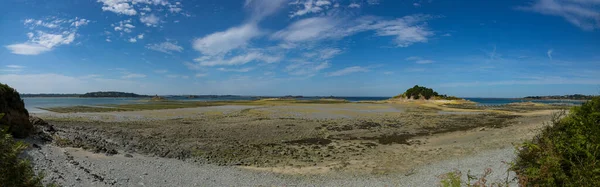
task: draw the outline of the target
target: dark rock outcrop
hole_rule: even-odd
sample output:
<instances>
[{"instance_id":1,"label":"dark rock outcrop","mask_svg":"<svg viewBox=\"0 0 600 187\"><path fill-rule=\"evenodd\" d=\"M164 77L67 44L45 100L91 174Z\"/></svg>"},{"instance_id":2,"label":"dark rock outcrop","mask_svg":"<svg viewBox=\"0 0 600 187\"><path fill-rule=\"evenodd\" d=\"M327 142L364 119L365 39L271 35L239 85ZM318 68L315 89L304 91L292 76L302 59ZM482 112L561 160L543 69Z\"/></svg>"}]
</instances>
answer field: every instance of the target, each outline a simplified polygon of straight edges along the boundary
<instances>
[{"instance_id":1,"label":"dark rock outcrop","mask_svg":"<svg viewBox=\"0 0 600 187\"><path fill-rule=\"evenodd\" d=\"M56 130L53 125L50 124L46 122L42 119L38 117L30 117L29 120L30 122L33 126L33 131L31 135L34 139L38 139L43 141L48 142L53 140L53 136L56 132Z\"/></svg>"},{"instance_id":2,"label":"dark rock outcrop","mask_svg":"<svg viewBox=\"0 0 600 187\"><path fill-rule=\"evenodd\" d=\"M0 84L0 113L4 113L5 115L0 121L0 126L4 128L8 128L8 132L12 134L15 138L22 138L26 137L30 134L33 129L33 127L29 120L29 116L28 112L25 108L23 100L20 97L19 93L14 89L5 84Z\"/></svg>"}]
</instances>

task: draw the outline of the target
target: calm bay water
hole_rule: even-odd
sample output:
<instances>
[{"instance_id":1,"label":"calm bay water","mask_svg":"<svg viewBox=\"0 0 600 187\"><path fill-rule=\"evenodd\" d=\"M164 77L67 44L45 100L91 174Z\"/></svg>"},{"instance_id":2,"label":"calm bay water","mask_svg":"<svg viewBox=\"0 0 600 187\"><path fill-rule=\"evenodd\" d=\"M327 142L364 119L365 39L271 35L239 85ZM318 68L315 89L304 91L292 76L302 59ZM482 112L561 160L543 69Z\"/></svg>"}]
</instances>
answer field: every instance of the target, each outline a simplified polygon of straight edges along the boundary
<instances>
[{"instance_id":1,"label":"calm bay water","mask_svg":"<svg viewBox=\"0 0 600 187\"><path fill-rule=\"evenodd\" d=\"M38 108L74 106L87 106L111 104L123 104L140 102L140 100L148 98L95 98L59 97L27 97L23 98L26 107L30 113L37 113L46 112L46 111ZM575 105L580 104L584 101L560 100L529 100L505 98L465 98L465 99L479 103L481 105L500 105L517 102L525 102L529 101L550 104L562 104ZM236 100L253 100L258 98L256 97L245 97L234 96L230 97L200 98L172 97L166 97L171 100L188 101L213 101ZM337 97L335 98L344 99L353 102L370 100L385 100L390 98L388 97ZM296 99L303 100L308 100L319 99L322 97L304 97Z\"/></svg>"}]
</instances>

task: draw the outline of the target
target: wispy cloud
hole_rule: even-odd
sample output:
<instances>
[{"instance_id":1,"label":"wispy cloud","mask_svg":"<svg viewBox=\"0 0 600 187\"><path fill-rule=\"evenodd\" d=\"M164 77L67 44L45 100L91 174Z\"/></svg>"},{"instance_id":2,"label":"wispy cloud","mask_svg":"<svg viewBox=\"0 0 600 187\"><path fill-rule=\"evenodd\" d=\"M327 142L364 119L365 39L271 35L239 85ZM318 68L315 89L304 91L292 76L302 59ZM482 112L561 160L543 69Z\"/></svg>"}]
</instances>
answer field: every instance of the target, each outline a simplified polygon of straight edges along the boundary
<instances>
[{"instance_id":1,"label":"wispy cloud","mask_svg":"<svg viewBox=\"0 0 600 187\"><path fill-rule=\"evenodd\" d=\"M169 41L157 44L150 44L146 45L146 48L149 49L165 53L170 54L172 54L172 52L181 52L184 48L178 45L176 44L178 43L168 42Z\"/></svg>"},{"instance_id":2,"label":"wispy cloud","mask_svg":"<svg viewBox=\"0 0 600 187\"><path fill-rule=\"evenodd\" d=\"M25 67L26 66L14 65L6 65L4 69L0 69L0 71L7 72L21 72Z\"/></svg>"},{"instance_id":3,"label":"wispy cloud","mask_svg":"<svg viewBox=\"0 0 600 187\"><path fill-rule=\"evenodd\" d=\"M336 76L341 76L354 73L361 72L368 72L369 70L369 69L364 67L358 66L351 66L353 67L348 67L340 70L328 73L327 76L331 77Z\"/></svg>"},{"instance_id":4,"label":"wispy cloud","mask_svg":"<svg viewBox=\"0 0 600 187\"><path fill-rule=\"evenodd\" d=\"M423 57L415 56L410 56L412 57L408 57L404 60L411 61L412 61L418 64L429 64L435 62L435 61L422 58Z\"/></svg>"},{"instance_id":5,"label":"wispy cloud","mask_svg":"<svg viewBox=\"0 0 600 187\"><path fill-rule=\"evenodd\" d=\"M552 57L553 49L549 49L547 52L547 55L550 60L554 59Z\"/></svg>"},{"instance_id":6,"label":"wispy cloud","mask_svg":"<svg viewBox=\"0 0 600 187\"><path fill-rule=\"evenodd\" d=\"M199 58L193 60L199 62L199 66L223 66L242 65L251 62L256 61L260 62L271 63L278 62L282 58L277 56L271 56L263 53L257 52L252 52L240 55L231 57L226 59L221 56L214 57L210 56L206 56Z\"/></svg>"},{"instance_id":7,"label":"wispy cloud","mask_svg":"<svg viewBox=\"0 0 600 187\"><path fill-rule=\"evenodd\" d=\"M121 77L121 78L125 79L136 78L143 78L147 76L143 74L131 73L126 73L126 74Z\"/></svg>"},{"instance_id":8,"label":"wispy cloud","mask_svg":"<svg viewBox=\"0 0 600 187\"><path fill-rule=\"evenodd\" d=\"M319 72L330 67L332 65L328 62L314 62L299 60L294 60L292 64L290 64L286 67L284 71L288 72L290 75L301 76L305 76L310 77L315 75Z\"/></svg>"},{"instance_id":9,"label":"wispy cloud","mask_svg":"<svg viewBox=\"0 0 600 187\"><path fill-rule=\"evenodd\" d=\"M356 3L352 3L347 6L350 8L360 8L361 6L361 5Z\"/></svg>"},{"instance_id":10,"label":"wispy cloud","mask_svg":"<svg viewBox=\"0 0 600 187\"><path fill-rule=\"evenodd\" d=\"M274 33L271 37L288 42L306 42L324 40L332 40L339 39L359 33L367 31L375 31L376 36L390 36L394 37L394 43L399 47L406 47L416 43L426 43L434 33L430 31L425 21L433 17L426 15L412 15L392 20L386 20L381 18L370 16L364 16L353 20L349 20L335 17L313 17L300 20L293 23L284 29Z\"/></svg>"},{"instance_id":11,"label":"wispy cloud","mask_svg":"<svg viewBox=\"0 0 600 187\"><path fill-rule=\"evenodd\" d=\"M235 69L223 68L219 68L216 70L227 72L248 72L253 70L253 68L245 68Z\"/></svg>"},{"instance_id":12,"label":"wispy cloud","mask_svg":"<svg viewBox=\"0 0 600 187\"><path fill-rule=\"evenodd\" d=\"M529 11L547 15L559 16L563 18L570 23L582 29L587 31L591 31L600 28L600 9L597 8L600 3L600 1L596 0L535 0L533 3L527 6L521 6L516 8L524 11Z\"/></svg>"}]
</instances>

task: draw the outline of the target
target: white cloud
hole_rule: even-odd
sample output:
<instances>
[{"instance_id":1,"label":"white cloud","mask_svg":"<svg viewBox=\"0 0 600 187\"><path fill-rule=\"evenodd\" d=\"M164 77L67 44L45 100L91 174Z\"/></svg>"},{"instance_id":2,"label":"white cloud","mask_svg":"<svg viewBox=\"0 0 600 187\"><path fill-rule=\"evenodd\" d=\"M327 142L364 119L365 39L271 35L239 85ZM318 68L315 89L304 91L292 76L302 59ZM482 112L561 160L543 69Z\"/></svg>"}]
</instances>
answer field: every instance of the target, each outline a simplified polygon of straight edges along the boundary
<instances>
[{"instance_id":1,"label":"white cloud","mask_svg":"<svg viewBox=\"0 0 600 187\"><path fill-rule=\"evenodd\" d=\"M26 55L37 55L46 52L50 51L57 46L69 44L73 42L75 38L75 33L71 33L65 30L62 34L51 34L40 31L37 31L36 34L29 34L28 32L29 41L24 43L8 45L5 47L12 51L11 52L15 54Z\"/></svg>"},{"instance_id":2,"label":"white cloud","mask_svg":"<svg viewBox=\"0 0 600 187\"><path fill-rule=\"evenodd\" d=\"M420 7L422 5L420 4L415 2L414 4L413 2L413 6L416 7Z\"/></svg>"},{"instance_id":3,"label":"white cloud","mask_svg":"<svg viewBox=\"0 0 600 187\"><path fill-rule=\"evenodd\" d=\"M146 6L140 9L141 10L148 12L151 12L152 10L150 7Z\"/></svg>"},{"instance_id":4,"label":"white cloud","mask_svg":"<svg viewBox=\"0 0 600 187\"><path fill-rule=\"evenodd\" d=\"M360 4L354 3L352 3L347 7L352 8L360 8L361 7Z\"/></svg>"},{"instance_id":5,"label":"white cloud","mask_svg":"<svg viewBox=\"0 0 600 187\"><path fill-rule=\"evenodd\" d=\"M111 24L111 26L113 26L115 31L122 31L127 33L131 33L135 26L130 23L132 23L131 19L127 20L124 20L117 22L117 26L116 24Z\"/></svg>"},{"instance_id":6,"label":"white cloud","mask_svg":"<svg viewBox=\"0 0 600 187\"><path fill-rule=\"evenodd\" d=\"M6 65L4 69L0 69L0 71L5 72L20 72L25 68L24 66L16 65Z\"/></svg>"},{"instance_id":7,"label":"white cloud","mask_svg":"<svg viewBox=\"0 0 600 187\"><path fill-rule=\"evenodd\" d=\"M138 42L137 41L137 39L135 38L130 38L128 41L132 43Z\"/></svg>"},{"instance_id":8,"label":"white cloud","mask_svg":"<svg viewBox=\"0 0 600 187\"><path fill-rule=\"evenodd\" d=\"M290 17L302 16L311 13L318 13L323 11L326 9L328 9L331 4L331 2L326 0L316 0L318 1L312 0L306 0L302 2L300 1L293 2L289 4L296 5L298 5L298 10L291 13Z\"/></svg>"},{"instance_id":9,"label":"white cloud","mask_svg":"<svg viewBox=\"0 0 600 187\"><path fill-rule=\"evenodd\" d=\"M104 41L109 42L110 42L112 41L108 38Z\"/></svg>"},{"instance_id":10,"label":"white cloud","mask_svg":"<svg viewBox=\"0 0 600 187\"><path fill-rule=\"evenodd\" d=\"M253 70L253 68L249 68L233 69L223 68L219 68L216 70L227 72L248 72Z\"/></svg>"},{"instance_id":11,"label":"white cloud","mask_svg":"<svg viewBox=\"0 0 600 187\"><path fill-rule=\"evenodd\" d=\"M246 24L241 26L237 27L230 28L225 31L218 32L210 34L201 38L195 39L193 42L193 48L205 55L213 55L224 54L234 49L246 46L251 39L261 35L261 32L255 24Z\"/></svg>"},{"instance_id":12,"label":"white cloud","mask_svg":"<svg viewBox=\"0 0 600 187\"><path fill-rule=\"evenodd\" d=\"M4 67L16 69L20 69L25 68L24 66L16 65L7 65Z\"/></svg>"},{"instance_id":13,"label":"white cloud","mask_svg":"<svg viewBox=\"0 0 600 187\"><path fill-rule=\"evenodd\" d=\"M318 6L331 5L331 2L327 0L319 0L314 4Z\"/></svg>"},{"instance_id":14,"label":"white cloud","mask_svg":"<svg viewBox=\"0 0 600 187\"><path fill-rule=\"evenodd\" d=\"M560 16L561 17L570 23L584 30L591 31L600 28L600 10L597 5L600 5L600 1L596 0L534 0L536 1L529 6L521 7L517 7L517 9L528 11L535 12L546 15Z\"/></svg>"},{"instance_id":15,"label":"white cloud","mask_svg":"<svg viewBox=\"0 0 600 187\"><path fill-rule=\"evenodd\" d=\"M277 62L282 58L275 56L271 56L258 52L250 52L245 54L231 57L232 58L225 59L221 57L212 57L206 56L195 59L195 61L199 62L200 67L201 66L214 66L223 65L227 66L234 65L242 65L251 62L255 61L259 61L267 63L272 63Z\"/></svg>"},{"instance_id":16,"label":"white cloud","mask_svg":"<svg viewBox=\"0 0 600 187\"><path fill-rule=\"evenodd\" d=\"M549 49L547 52L547 55L550 60L552 60L552 57L553 49Z\"/></svg>"},{"instance_id":17,"label":"white cloud","mask_svg":"<svg viewBox=\"0 0 600 187\"><path fill-rule=\"evenodd\" d=\"M5 47L12 51L11 52L15 54L26 55L36 55L52 50L38 44L33 44L23 43L21 44L12 44Z\"/></svg>"},{"instance_id":18,"label":"white cloud","mask_svg":"<svg viewBox=\"0 0 600 187\"><path fill-rule=\"evenodd\" d=\"M139 34L137 37L137 39L143 39L144 38L144 34Z\"/></svg>"},{"instance_id":19,"label":"white cloud","mask_svg":"<svg viewBox=\"0 0 600 187\"><path fill-rule=\"evenodd\" d=\"M352 66L354 67L349 67L336 71L328 73L327 76L340 76L349 74L353 73L362 72L368 72L369 70L370 69L358 66Z\"/></svg>"},{"instance_id":20,"label":"white cloud","mask_svg":"<svg viewBox=\"0 0 600 187\"><path fill-rule=\"evenodd\" d=\"M411 61L412 61L418 64L429 64L434 62L436 61L425 59L424 59L421 57L416 56L412 56L407 58L404 60Z\"/></svg>"},{"instance_id":21,"label":"white cloud","mask_svg":"<svg viewBox=\"0 0 600 187\"><path fill-rule=\"evenodd\" d=\"M162 42L164 43L154 44L150 44L146 45L146 48L157 51L165 53L170 54L173 52L181 52L183 49L183 47L179 46L175 43L167 42Z\"/></svg>"},{"instance_id":22,"label":"white cloud","mask_svg":"<svg viewBox=\"0 0 600 187\"><path fill-rule=\"evenodd\" d=\"M102 2L103 4L102 10L105 11L110 11L119 14L131 15L135 15L138 13L137 12L128 0L98 0L98 2Z\"/></svg>"},{"instance_id":23,"label":"white cloud","mask_svg":"<svg viewBox=\"0 0 600 187\"><path fill-rule=\"evenodd\" d=\"M342 20L331 17L316 17L303 19L295 22L284 29L274 33L271 37L274 39L280 39L289 42L302 42L329 39L338 39L358 33L368 31L375 31L376 36L391 36L395 37L394 41L398 47L406 47L415 43L426 43L430 37L435 34L427 28L426 21L432 17L425 15L412 15L392 20L384 20L380 18L369 16L362 17L355 20Z\"/></svg>"},{"instance_id":24,"label":"white cloud","mask_svg":"<svg viewBox=\"0 0 600 187\"><path fill-rule=\"evenodd\" d=\"M143 78L147 76L143 74L129 73L124 73L126 74L122 76L123 79L138 78Z\"/></svg>"},{"instance_id":25,"label":"white cloud","mask_svg":"<svg viewBox=\"0 0 600 187\"><path fill-rule=\"evenodd\" d=\"M90 21L91 20L83 19L76 18L73 20L72 21L71 25L77 27L83 26L88 24Z\"/></svg>"},{"instance_id":26,"label":"white cloud","mask_svg":"<svg viewBox=\"0 0 600 187\"><path fill-rule=\"evenodd\" d=\"M24 20L24 25L29 27L32 30L36 29L36 31L26 33L28 41L21 43L13 44L5 46L8 49L14 54L27 55L37 55L51 50L58 46L71 44L75 40L77 29L81 26L88 25L89 20L77 17L73 19L62 19L54 17L50 17L43 20L28 19Z\"/></svg>"},{"instance_id":27,"label":"white cloud","mask_svg":"<svg viewBox=\"0 0 600 187\"><path fill-rule=\"evenodd\" d=\"M146 26L151 27L156 27L160 22L160 18L159 18L153 14L149 14L151 15L143 16L140 18L140 22L144 23Z\"/></svg>"}]
</instances>

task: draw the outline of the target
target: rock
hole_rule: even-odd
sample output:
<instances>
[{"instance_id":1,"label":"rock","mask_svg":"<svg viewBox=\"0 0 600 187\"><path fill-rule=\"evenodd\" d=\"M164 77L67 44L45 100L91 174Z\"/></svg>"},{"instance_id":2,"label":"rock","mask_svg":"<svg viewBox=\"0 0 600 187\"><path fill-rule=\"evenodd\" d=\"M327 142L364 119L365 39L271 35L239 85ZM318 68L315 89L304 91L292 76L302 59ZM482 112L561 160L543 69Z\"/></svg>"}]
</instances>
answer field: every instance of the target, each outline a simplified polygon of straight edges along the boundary
<instances>
[{"instance_id":1,"label":"rock","mask_svg":"<svg viewBox=\"0 0 600 187\"><path fill-rule=\"evenodd\" d=\"M483 127L478 130L480 131L485 131L486 130L485 127Z\"/></svg>"},{"instance_id":2,"label":"rock","mask_svg":"<svg viewBox=\"0 0 600 187\"><path fill-rule=\"evenodd\" d=\"M29 113L25 108L23 100L20 97L19 93L14 89L5 84L0 84L0 113L5 113L4 117L0 121L0 127L8 126L8 130L14 137L19 138L24 138L28 136L32 131L33 127L29 120Z\"/></svg>"},{"instance_id":3,"label":"rock","mask_svg":"<svg viewBox=\"0 0 600 187\"><path fill-rule=\"evenodd\" d=\"M33 126L33 131L32 135L35 139L39 139L45 141L51 141L53 140L53 136L56 132L56 130L53 125L50 124L46 122L42 119L38 117L29 116L29 120L30 122Z\"/></svg>"},{"instance_id":4,"label":"rock","mask_svg":"<svg viewBox=\"0 0 600 187\"><path fill-rule=\"evenodd\" d=\"M124 157L130 158L134 157L130 154L125 154Z\"/></svg>"}]
</instances>

